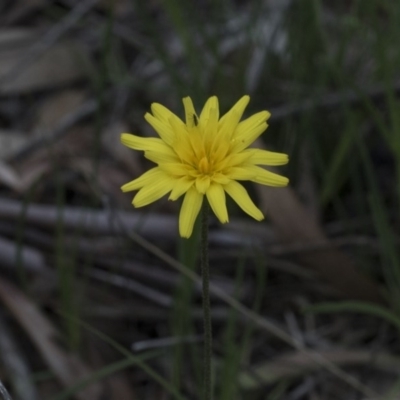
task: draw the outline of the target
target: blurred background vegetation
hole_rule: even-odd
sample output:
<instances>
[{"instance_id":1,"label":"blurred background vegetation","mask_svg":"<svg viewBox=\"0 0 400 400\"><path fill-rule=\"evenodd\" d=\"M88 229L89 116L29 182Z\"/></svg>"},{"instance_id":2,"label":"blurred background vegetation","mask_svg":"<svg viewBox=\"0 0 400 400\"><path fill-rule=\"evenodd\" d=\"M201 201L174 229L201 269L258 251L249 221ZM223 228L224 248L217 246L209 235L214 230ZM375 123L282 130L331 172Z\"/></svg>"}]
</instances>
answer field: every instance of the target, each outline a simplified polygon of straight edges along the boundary
<instances>
[{"instance_id":1,"label":"blurred background vegetation","mask_svg":"<svg viewBox=\"0 0 400 400\"><path fill-rule=\"evenodd\" d=\"M261 223L253 222L229 202L231 222L223 227L214 219L210 227L211 262L213 287L214 371L215 398L219 400L243 399L334 400L400 398L400 269L399 246L400 144L400 49L400 3L392 0L255 0L250 2L227 0L149 0L2 0L0 10L0 378L15 400L55 399L201 399L201 307L197 268L197 237L185 241L177 237L178 202L160 201L144 209L133 210L130 194L121 194L120 186L140 175L150 164L138 153L124 148L118 139L122 131L149 137L155 134L142 118L155 101L183 117L182 97L191 96L199 110L208 96L217 95L224 113L244 94L252 96L247 115L267 109L271 112L270 126L257 145L289 154L291 163L278 171L291 179L290 187L281 189L247 186L268 218Z\"/></svg>"}]
</instances>

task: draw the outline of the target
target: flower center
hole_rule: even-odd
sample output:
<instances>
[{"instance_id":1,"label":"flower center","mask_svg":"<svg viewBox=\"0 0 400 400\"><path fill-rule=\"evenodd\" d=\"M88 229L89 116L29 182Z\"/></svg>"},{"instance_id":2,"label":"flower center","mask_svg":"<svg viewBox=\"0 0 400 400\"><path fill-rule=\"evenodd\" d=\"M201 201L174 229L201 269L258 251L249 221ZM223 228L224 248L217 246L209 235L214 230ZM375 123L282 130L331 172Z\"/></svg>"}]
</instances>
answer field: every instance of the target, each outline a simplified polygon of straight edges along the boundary
<instances>
[{"instance_id":1,"label":"flower center","mask_svg":"<svg viewBox=\"0 0 400 400\"><path fill-rule=\"evenodd\" d=\"M211 166L206 156L203 156L200 161L198 165L198 169L201 174L205 174L206 175L210 173L211 171Z\"/></svg>"}]
</instances>

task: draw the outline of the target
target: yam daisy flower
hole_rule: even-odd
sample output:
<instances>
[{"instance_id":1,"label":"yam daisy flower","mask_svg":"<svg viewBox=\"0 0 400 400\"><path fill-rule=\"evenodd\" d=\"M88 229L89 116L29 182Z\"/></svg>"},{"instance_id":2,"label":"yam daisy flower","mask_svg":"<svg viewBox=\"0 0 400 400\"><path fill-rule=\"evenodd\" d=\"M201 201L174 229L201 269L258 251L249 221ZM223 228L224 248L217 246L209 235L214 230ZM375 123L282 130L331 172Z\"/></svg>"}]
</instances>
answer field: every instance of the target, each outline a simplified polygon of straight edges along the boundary
<instances>
[{"instance_id":1,"label":"yam daisy flower","mask_svg":"<svg viewBox=\"0 0 400 400\"><path fill-rule=\"evenodd\" d=\"M266 122L270 116L269 111L261 111L240 122L244 111L250 100L249 96L244 96L224 115L220 119L218 99L214 96L208 99L199 116L195 110L190 97L184 98L185 122L159 103L154 103L151 107L152 114L146 112L145 119L158 132L159 138L145 138L126 133L121 134L121 140L124 145L135 150L144 151L145 157L158 165L136 179L122 186L123 192L139 190L133 200L134 207L143 207L159 199L169 193L169 200L176 200L185 194L179 217L179 230L181 237L191 237L194 223L206 196L211 208L221 223L228 223L228 214L226 205L225 192L249 215L259 221L265 217L250 198L247 191L238 181L247 180L269 186L282 187L288 185L288 179L267 170L259 166L274 166L283 165L288 162L288 155L249 147L265 130L268 126Z\"/></svg>"}]
</instances>

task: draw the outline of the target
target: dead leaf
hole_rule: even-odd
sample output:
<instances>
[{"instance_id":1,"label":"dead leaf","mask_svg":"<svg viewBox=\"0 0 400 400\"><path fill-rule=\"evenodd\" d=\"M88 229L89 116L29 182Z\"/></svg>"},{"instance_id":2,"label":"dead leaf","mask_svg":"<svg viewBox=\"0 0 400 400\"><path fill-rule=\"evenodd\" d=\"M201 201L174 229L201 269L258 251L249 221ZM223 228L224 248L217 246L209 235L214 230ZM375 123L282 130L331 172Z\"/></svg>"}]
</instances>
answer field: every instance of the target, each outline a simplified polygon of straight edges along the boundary
<instances>
[{"instance_id":1,"label":"dead leaf","mask_svg":"<svg viewBox=\"0 0 400 400\"><path fill-rule=\"evenodd\" d=\"M25 146L27 139L27 135L17 131L0 129L0 159L6 159L10 158L21 149Z\"/></svg>"},{"instance_id":2,"label":"dead leaf","mask_svg":"<svg viewBox=\"0 0 400 400\"><path fill-rule=\"evenodd\" d=\"M83 66L85 54L81 51L77 42L69 41L59 42L48 49L19 71L14 72L15 68L20 65L27 53L34 43L36 43L40 36L35 31L18 29L0 31L0 93L5 94L17 94L46 89L61 85L65 85L85 76L86 74Z\"/></svg>"},{"instance_id":3,"label":"dead leaf","mask_svg":"<svg viewBox=\"0 0 400 400\"><path fill-rule=\"evenodd\" d=\"M33 183L38 180L41 176L52 168L51 164L45 162L35 165L31 165L24 173L20 173L20 171L16 171L15 168L1 161L0 162L0 183L10 188L19 193L23 193L30 188Z\"/></svg>"},{"instance_id":4,"label":"dead leaf","mask_svg":"<svg viewBox=\"0 0 400 400\"><path fill-rule=\"evenodd\" d=\"M33 129L35 136L43 136L44 134L57 128L61 120L81 106L84 102L86 98L85 92L80 90L64 90L55 94L47 96L45 101L39 107Z\"/></svg>"},{"instance_id":5,"label":"dead leaf","mask_svg":"<svg viewBox=\"0 0 400 400\"><path fill-rule=\"evenodd\" d=\"M240 374L239 379L240 386L246 390L251 390L259 388L266 385L271 384L283 379L298 377L317 371L322 367L310 357L307 357L304 353L295 351L261 363ZM335 365L342 366L368 365L369 368L375 368L398 374L400 371L400 359L389 354L383 353L372 355L370 350L357 350L334 349L325 351L318 351L317 355Z\"/></svg>"},{"instance_id":6,"label":"dead leaf","mask_svg":"<svg viewBox=\"0 0 400 400\"><path fill-rule=\"evenodd\" d=\"M2 161L0 161L0 183L11 188L16 189L19 187L21 181L15 170L11 167L6 164Z\"/></svg>"},{"instance_id":7,"label":"dead leaf","mask_svg":"<svg viewBox=\"0 0 400 400\"><path fill-rule=\"evenodd\" d=\"M33 303L31 299L27 298L21 291L7 281L0 279L0 298L5 305L22 327L35 345L45 361L59 380L65 387L69 387L75 384L80 380L88 377L91 371L77 356L69 353L56 343L59 335L55 327L51 323ZM80 400L95 400L100 398L102 391L100 383L93 383L80 391L75 397Z\"/></svg>"}]
</instances>

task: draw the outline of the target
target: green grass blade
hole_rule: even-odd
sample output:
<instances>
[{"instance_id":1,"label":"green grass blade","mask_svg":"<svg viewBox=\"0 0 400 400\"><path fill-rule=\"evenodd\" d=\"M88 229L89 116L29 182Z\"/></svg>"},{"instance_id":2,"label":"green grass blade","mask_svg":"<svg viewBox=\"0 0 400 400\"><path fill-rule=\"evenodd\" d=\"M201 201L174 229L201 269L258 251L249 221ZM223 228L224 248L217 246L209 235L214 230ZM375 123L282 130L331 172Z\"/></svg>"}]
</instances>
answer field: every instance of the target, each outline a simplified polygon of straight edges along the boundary
<instances>
[{"instance_id":1,"label":"green grass blade","mask_svg":"<svg viewBox=\"0 0 400 400\"><path fill-rule=\"evenodd\" d=\"M400 331L400 318L396 314L385 307L370 303L353 301L343 301L345 302L326 303L322 303L315 305L309 306L303 309L304 312L317 313L323 314L326 313L334 313L347 312L367 314L376 317L383 319L391 324L395 327Z\"/></svg>"}]
</instances>

